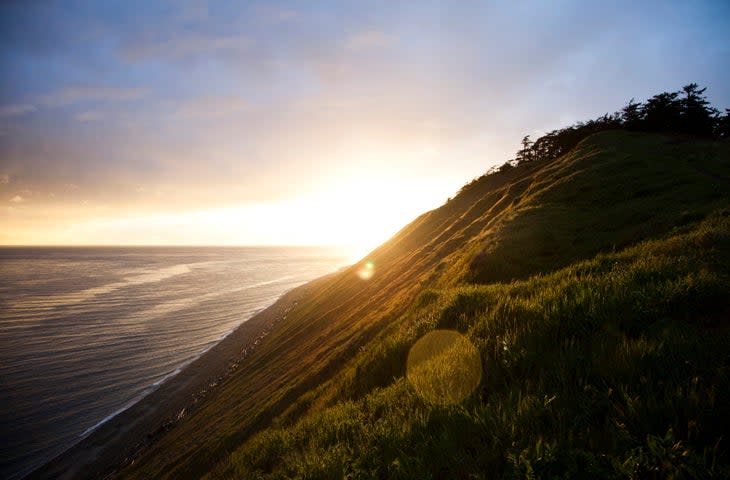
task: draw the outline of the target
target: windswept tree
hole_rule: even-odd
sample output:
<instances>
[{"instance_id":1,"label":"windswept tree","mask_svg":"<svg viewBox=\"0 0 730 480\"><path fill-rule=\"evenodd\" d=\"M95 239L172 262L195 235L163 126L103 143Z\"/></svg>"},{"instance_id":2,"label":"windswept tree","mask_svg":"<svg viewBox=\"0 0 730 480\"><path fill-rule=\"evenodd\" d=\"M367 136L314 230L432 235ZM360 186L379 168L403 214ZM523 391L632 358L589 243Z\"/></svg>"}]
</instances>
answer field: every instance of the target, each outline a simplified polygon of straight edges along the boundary
<instances>
[{"instance_id":1,"label":"windswept tree","mask_svg":"<svg viewBox=\"0 0 730 480\"><path fill-rule=\"evenodd\" d=\"M641 128L643 120L642 104L638 102L637 103L633 97L622 109L618 114L620 120L625 128L629 130L635 130Z\"/></svg>"},{"instance_id":2,"label":"windswept tree","mask_svg":"<svg viewBox=\"0 0 730 480\"><path fill-rule=\"evenodd\" d=\"M652 97L643 105L642 112L643 117L642 130L646 130L656 132L676 132L681 130L682 118L681 120L682 103L678 98L679 92L663 92Z\"/></svg>"},{"instance_id":3,"label":"windswept tree","mask_svg":"<svg viewBox=\"0 0 730 480\"><path fill-rule=\"evenodd\" d=\"M704 95L706 88L701 88L694 82L683 87L681 91L660 93L650 98L643 104L632 99L616 114L607 114L595 119L577 123L568 127L549 132L533 142L528 135L522 139L521 149L517 151L515 159L509 162L504 168L531 161L547 161L564 154L572 149L581 141L588 136L601 131L615 129L636 130L654 132L687 134L721 138L730 138L730 109L725 109L725 116L720 116L718 110L711 106Z\"/></svg>"},{"instance_id":4,"label":"windswept tree","mask_svg":"<svg viewBox=\"0 0 730 480\"><path fill-rule=\"evenodd\" d=\"M680 132L704 136L712 136L718 111L712 107L703 95L707 87L700 89L696 83L692 83L684 86L682 90L684 97L680 99L681 110L680 119Z\"/></svg>"},{"instance_id":5,"label":"windswept tree","mask_svg":"<svg viewBox=\"0 0 730 480\"><path fill-rule=\"evenodd\" d=\"M519 163L534 160L534 154L532 148L533 143L530 139L530 135L523 136L521 143L522 147L516 154L515 162Z\"/></svg>"}]
</instances>

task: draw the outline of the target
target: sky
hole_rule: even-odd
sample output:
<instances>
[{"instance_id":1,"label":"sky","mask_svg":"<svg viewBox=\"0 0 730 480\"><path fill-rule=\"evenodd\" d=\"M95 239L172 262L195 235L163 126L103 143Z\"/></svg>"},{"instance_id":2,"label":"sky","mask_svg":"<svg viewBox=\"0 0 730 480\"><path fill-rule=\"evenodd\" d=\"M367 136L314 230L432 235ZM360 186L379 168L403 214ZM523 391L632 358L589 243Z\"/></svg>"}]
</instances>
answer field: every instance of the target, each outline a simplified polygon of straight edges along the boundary
<instances>
[{"instance_id":1,"label":"sky","mask_svg":"<svg viewBox=\"0 0 730 480\"><path fill-rule=\"evenodd\" d=\"M134 244L193 245L352 245L371 249L425 211L439 206L469 180L512 158L524 134L536 135L619 109L631 98L639 100L695 82L707 87L707 98L718 108L730 107L730 1L644 1L530 0L313 2L124 1L5 1L0 4L0 245L113 245Z\"/></svg>"}]
</instances>

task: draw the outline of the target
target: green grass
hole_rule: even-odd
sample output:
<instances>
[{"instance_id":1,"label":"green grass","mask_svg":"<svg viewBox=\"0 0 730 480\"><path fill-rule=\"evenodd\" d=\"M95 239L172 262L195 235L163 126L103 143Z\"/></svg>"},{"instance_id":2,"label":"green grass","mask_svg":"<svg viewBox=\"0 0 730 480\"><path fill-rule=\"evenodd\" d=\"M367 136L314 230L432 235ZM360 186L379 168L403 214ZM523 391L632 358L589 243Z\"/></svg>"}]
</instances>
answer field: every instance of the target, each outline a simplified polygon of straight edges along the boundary
<instances>
[{"instance_id":1,"label":"green grass","mask_svg":"<svg viewBox=\"0 0 730 480\"><path fill-rule=\"evenodd\" d=\"M539 478L727 478L730 472L725 435L730 429L730 339L727 321L730 284L726 269L730 258L730 221L720 213L686 233L642 244L621 252L602 255L550 274L508 284L458 287L441 293L411 313L398 334L413 341L409 326L420 330L421 317L435 319L426 330L440 326L456 327L478 346L485 373L478 389L462 404L449 406L425 399L403 375L355 400L345 400L310 415L288 427L270 429L246 442L211 477L232 478L401 478ZM379 363L375 356L362 354L359 361ZM400 359L402 349L391 347L391 354ZM359 370L374 368L366 363Z\"/></svg>"},{"instance_id":2,"label":"green grass","mask_svg":"<svg viewBox=\"0 0 730 480\"><path fill-rule=\"evenodd\" d=\"M730 341L727 318L730 311L730 144L625 132L604 132L587 138L568 154L548 162L533 161L473 181L442 207L422 215L366 258L375 264L375 276L363 282L352 267L311 283L305 296L224 382L120 474L132 478L440 478L720 478L730 477L726 432L730 430ZM418 340L434 330L458 330L475 348L436 342L429 348L436 356L420 361L414 387L407 379L408 353ZM456 367L476 351L482 365L481 381L473 392L457 388L475 378Z\"/></svg>"},{"instance_id":3,"label":"green grass","mask_svg":"<svg viewBox=\"0 0 730 480\"><path fill-rule=\"evenodd\" d=\"M715 142L680 142L669 137L621 132L605 132L589 138L568 154L542 169L499 228L485 236L483 252L471 262L468 279L480 283L510 280L548 271L594 255L599 252L620 249L700 218L727 202L730 186L724 179L713 179L708 173L720 175L730 166L728 145ZM725 158L726 162L718 162L718 158Z\"/></svg>"}]
</instances>

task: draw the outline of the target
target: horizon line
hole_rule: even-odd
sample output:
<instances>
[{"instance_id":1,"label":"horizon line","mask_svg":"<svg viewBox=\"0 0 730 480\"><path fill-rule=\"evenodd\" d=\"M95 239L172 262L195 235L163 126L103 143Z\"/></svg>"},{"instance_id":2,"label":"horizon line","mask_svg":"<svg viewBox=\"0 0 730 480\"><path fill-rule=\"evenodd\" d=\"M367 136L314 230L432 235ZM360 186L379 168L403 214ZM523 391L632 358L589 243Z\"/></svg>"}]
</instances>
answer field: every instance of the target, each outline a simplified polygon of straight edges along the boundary
<instances>
[{"instance_id":1,"label":"horizon line","mask_svg":"<svg viewBox=\"0 0 730 480\"><path fill-rule=\"evenodd\" d=\"M150 247L169 248L173 247L210 248L221 248L225 247L236 248L357 248L357 245L343 244L0 244L0 248L129 248Z\"/></svg>"}]
</instances>

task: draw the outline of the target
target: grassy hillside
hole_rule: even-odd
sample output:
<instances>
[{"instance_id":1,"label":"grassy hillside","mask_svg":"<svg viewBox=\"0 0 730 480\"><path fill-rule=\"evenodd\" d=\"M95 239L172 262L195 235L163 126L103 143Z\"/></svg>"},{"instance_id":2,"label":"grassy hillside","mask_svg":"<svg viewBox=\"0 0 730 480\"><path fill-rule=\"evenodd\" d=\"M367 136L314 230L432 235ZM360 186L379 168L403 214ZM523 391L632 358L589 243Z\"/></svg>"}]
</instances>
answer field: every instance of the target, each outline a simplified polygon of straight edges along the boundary
<instances>
[{"instance_id":1,"label":"grassy hillside","mask_svg":"<svg viewBox=\"0 0 730 480\"><path fill-rule=\"evenodd\" d=\"M730 262L730 146L726 143L615 131L590 136L565 155L552 160L527 162L475 180L440 208L422 215L368 257L374 274L366 281L356 275L362 264L313 282L306 298L299 302L230 377L121 474L138 478L211 477L398 478L490 478L495 476L664 477L673 472L692 478L730 475L725 432L730 431L728 305ZM408 363L411 347L429 331L454 329L464 336L431 342L426 349L433 354ZM474 374L458 376L456 365L472 364L476 355L482 372L472 392Z\"/></svg>"},{"instance_id":2,"label":"grassy hillside","mask_svg":"<svg viewBox=\"0 0 730 480\"><path fill-rule=\"evenodd\" d=\"M388 386L320 410L289 426L269 429L244 444L211 478L251 478L266 474L281 478L342 478L343 473L362 478L516 478L553 475L593 478L655 474L661 479L678 472L690 476L726 478L730 472L723 437L730 429L730 392L727 319L728 268L730 260L730 221L720 214L688 232L582 262L548 275L508 284L464 286L431 293L426 303L407 314L398 327L369 347L352 368L377 374L385 356L404 363L404 354L419 336L435 328L457 328L478 348L485 371L478 389L462 404L444 405L419 395L400 373ZM431 359L436 370L453 368L454 353Z\"/></svg>"}]
</instances>

